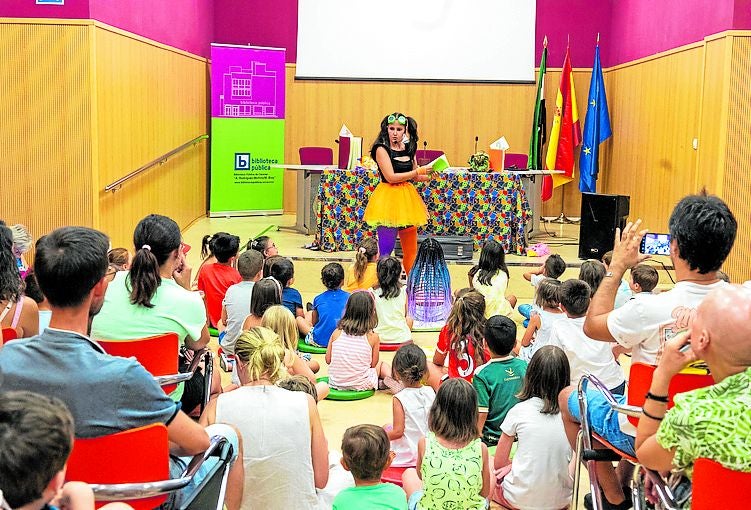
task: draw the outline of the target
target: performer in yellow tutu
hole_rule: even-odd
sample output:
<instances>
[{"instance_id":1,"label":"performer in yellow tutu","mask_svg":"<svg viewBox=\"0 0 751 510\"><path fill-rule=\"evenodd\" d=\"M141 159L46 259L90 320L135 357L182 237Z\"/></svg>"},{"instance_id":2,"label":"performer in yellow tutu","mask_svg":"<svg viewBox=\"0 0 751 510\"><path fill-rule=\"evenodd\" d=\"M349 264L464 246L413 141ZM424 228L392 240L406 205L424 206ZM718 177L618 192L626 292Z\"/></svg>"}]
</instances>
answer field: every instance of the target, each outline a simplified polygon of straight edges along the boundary
<instances>
[{"instance_id":1,"label":"performer in yellow tutu","mask_svg":"<svg viewBox=\"0 0 751 510\"><path fill-rule=\"evenodd\" d=\"M381 180L371 196L363 217L366 223L377 228L379 251L381 257L389 256L394 248L398 234L403 252L403 266L408 275L417 255L417 227L427 223L427 209L419 194L410 181L426 181L430 179L431 167L419 167L415 159L418 139L416 120L397 112L384 117L381 123L380 132L371 149L371 157L377 162Z\"/></svg>"}]
</instances>

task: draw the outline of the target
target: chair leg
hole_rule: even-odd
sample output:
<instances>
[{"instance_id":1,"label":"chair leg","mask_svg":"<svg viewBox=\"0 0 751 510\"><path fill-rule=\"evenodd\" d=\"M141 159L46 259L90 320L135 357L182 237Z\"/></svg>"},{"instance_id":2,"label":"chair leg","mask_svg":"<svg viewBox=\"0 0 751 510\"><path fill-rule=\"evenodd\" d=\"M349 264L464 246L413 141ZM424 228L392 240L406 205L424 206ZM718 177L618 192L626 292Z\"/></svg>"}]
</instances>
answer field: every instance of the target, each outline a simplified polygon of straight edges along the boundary
<instances>
[{"instance_id":1,"label":"chair leg","mask_svg":"<svg viewBox=\"0 0 751 510\"><path fill-rule=\"evenodd\" d=\"M208 403L211 393L212 382L213 378L213 355L211 351L207 350L204 355L205 374L204 387L204 395L200 407L201 415L205 408Z\"/></svg>"},{"instance_id":2,"label":"chair leg","mask_svg":"<svg viewBox=\"0 0 751 510\"><path fill-rule=\"evenodd\" d=\"M571 510L578 510L579 502L580 481L582 461L582 431L580 430L577 436L576 446L576 450L574 453L576 461L574 479L574 484L573 488Z\"/></svg>"}]
</instances>

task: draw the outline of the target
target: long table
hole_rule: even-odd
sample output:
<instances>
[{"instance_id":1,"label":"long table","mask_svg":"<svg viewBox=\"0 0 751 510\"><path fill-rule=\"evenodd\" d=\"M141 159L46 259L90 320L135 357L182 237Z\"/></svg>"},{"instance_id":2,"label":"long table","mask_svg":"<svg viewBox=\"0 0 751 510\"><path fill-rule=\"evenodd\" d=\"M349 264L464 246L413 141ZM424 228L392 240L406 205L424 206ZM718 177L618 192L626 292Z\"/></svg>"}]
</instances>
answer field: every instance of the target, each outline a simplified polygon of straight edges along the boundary
<instances>
[{"instance_id":1,"label":"long table","mask_svg":"<svg viewBox=\"0 0 751 510\"><path fill-rule=\"evenodd\" d=\"M459 169L452 169L435 174L429 182L415 184L427 207L429 214L429 223L418 230L421 234L472 236L476 250L488 239L494 239L502 243L507 253L524 254L526 247L525 233L530 215L530 209L520 175L507 172L477 173ZM317 225L316 239L321 251L353 251L363 236L374 235L374 230L362 221L363 213L371 194L380 180L379 173L362 168L351 170L323 169L318 192L319 205L316 209Z\"/></svg>"}]
</instances>

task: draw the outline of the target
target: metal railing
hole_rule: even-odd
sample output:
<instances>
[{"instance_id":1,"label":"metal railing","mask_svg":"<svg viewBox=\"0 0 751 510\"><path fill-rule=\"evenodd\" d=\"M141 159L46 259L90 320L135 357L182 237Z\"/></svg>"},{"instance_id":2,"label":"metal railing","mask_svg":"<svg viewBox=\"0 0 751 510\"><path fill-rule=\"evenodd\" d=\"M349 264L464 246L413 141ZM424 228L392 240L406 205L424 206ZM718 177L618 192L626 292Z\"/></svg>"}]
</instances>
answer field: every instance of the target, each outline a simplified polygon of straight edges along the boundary
<instances>
[{"instance_id":1,"label":"metal railing","mask_svg":"<svg viewBox=\"0 0 751 510\"><path fill-rule=\"evenodd\" d=\"M160 165L165 163L173 156L188 148L196 145L202 141L209 138L208 134L203 134L187 142L142 166L141 167L111 183L104 187L104 192L114 192L120 189L125 182L147 171L156 165Z\"/></svg>"}]
</instances>

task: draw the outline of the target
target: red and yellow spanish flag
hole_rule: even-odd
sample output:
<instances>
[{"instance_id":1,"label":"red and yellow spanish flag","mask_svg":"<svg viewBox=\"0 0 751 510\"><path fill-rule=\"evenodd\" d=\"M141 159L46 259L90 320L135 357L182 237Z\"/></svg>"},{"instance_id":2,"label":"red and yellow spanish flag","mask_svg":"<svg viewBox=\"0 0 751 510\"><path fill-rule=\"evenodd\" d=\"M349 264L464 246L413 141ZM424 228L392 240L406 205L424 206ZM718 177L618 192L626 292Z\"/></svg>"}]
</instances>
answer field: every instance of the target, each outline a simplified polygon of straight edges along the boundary
<instances>
[{"instance_id":1,"label":"red and yellow spanish flag","mask_svg":"<svg viewBox=\"0 0 751 510\"><path fill-rule=\"evenodd\" d=\"M557 174L550 176L544 176L542 188L542 201L551 199L553 189L573 180L574 160L574 150L581 142L581 132L575 94L574 83L571 67L569 49L567 46L558 92L557 92L555 113L549 138L545 163L547 170L564 170L565 174Z\"/></svg>"}]
</instances>

